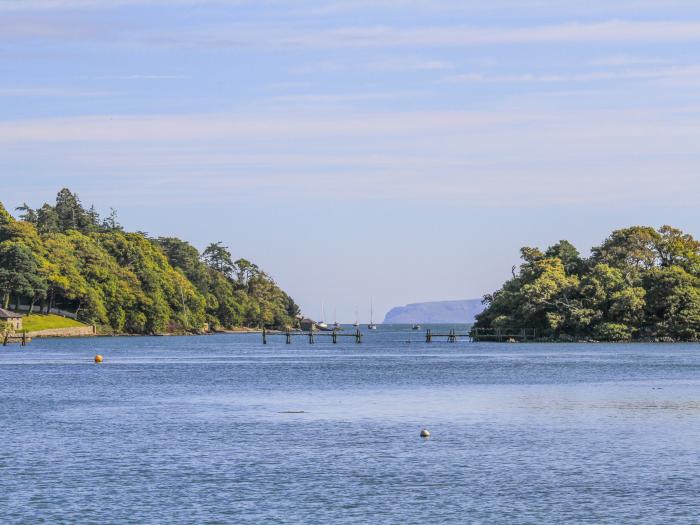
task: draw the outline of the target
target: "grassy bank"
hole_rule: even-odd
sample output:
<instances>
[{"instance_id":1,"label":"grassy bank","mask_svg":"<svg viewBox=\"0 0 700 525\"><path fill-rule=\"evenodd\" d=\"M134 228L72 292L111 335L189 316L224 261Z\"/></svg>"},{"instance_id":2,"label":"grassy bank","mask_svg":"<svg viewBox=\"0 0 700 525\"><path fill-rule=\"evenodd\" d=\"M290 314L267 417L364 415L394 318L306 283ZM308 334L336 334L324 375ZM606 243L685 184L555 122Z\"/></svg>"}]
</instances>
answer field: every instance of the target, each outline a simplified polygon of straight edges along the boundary
<instances>
[{"instance_id":1,"label":"grassy bank","mask_svg":"<svg viewBox=\"0 0 700 525\"><path fill-rule=\"evenodd\" d=\"M32 314L23 318L23 330L30 332L52 329L82 327L86 325L77 321L57 315L49 314Z\"/></svg>"}]
</instances>

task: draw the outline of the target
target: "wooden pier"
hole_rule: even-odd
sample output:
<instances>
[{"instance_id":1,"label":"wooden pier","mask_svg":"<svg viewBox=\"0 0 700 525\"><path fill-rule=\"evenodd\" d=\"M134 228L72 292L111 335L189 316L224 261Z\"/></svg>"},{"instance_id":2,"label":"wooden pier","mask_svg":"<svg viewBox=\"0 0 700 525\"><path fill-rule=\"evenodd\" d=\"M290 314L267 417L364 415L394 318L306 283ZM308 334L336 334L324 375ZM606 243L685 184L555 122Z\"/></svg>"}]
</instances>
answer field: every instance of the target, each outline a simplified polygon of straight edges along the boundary
<instances>
[{"instance_id":1,"label":"wooden pier","mask_svg":"<svg viewBox=\"0 0 700 525\"><path fill-rule=\"evenodd\" d=\"M459 337L463 337L469 339L469 334L458 334L455 329L451 329L448 333L434 333L431 329L427 329L425 339L426 343L432 343L434 338L446 338L447 342L452 343L456 343Z\"/></svg>"},{"instance_id":2,"label":"wooden pier","mask_svg":"<svg viewBox=\"0 0 700 525\"><path fill-rule=\"evenodd\" d=\"M27 332L22 332L21 334L17 334L8 332L1 335L2 339L2 345L6 346L9 344L19 344L22 346L26 346L30 341L31 343L31 338L27 336Z\"/></svg>"},{"instance_id":3,"label":"wooden pier","mask_svg":"<svg viewBox=\"0 0 700 525\"><path fill-rule=\"evenodd\" d=\"M457 333L456 329L452 329L448 332L444 333L435 333L429 328L426 332L426 343L431 343L436 338L445 338L448 343L456 343L460 338L464 338L472 342L484 342L488 341L495 342L516 342L537 341L537 334L535 329L522 329L517 332L513 330L485 329L474 328L468 333Z\"/></svg>"},{"instance_id":4,"label":"wooden pier","mask_svg":"<svg viewBox=\"0 0 700 525\"><path fill-rule=\"evenodd\" d=\"M468 332L457 332L456 328L445 332L433 332L430 328L425 331L425 342L429 344L435 341L443 340L449 343L456 343L460 340L472 342L526 342L538 341L536 329L505 330L495 329L484 329L474 328ZM308 340L308 344L314 344L320 339L325 338L334 344L338 343L340 338L354 338L357 344L362 343L363 335L359 329L351 333L344 333L340 330L316 331L287 330L283 332L270 332L263 327L262 334L262 344L267 345L269 337L285 337L286 344L292 344L294 337L300 337Z\"/></svg>"},{"instance_id":5,"label":"wooden pier","mask_svg":"<svg viewBox=\"0 0 700 525\"><path fill-rule=\"evenodd\" d=\"M469 334L473 342L484 342L488 341L495 342L518 342L537 341L537 330L524 328L519 330L486 329L482 328L473 328Z\"/></svg>"},{"instance_id":6,"label":"wooden pier","mask_svg":"<svg viewBox=\"0 0 700 525\"><path fill-rule=\"evenodd\" d=\"M362 333L359 329L352 333L343 333L338 330L315 332L313 330L307 331L295 331L287 330L284 332L276 332L270 333L263 327L262 334L262 343L266 345L269 337L274 336L284 336L286 344L292 344L293 336L299 336L308 339L309 344L315 344L317 338L329 337L333 344L337 344L339 339L340 338L345 337L354 338L356 344L362 343Z\"/></svg>"}]
</instances>

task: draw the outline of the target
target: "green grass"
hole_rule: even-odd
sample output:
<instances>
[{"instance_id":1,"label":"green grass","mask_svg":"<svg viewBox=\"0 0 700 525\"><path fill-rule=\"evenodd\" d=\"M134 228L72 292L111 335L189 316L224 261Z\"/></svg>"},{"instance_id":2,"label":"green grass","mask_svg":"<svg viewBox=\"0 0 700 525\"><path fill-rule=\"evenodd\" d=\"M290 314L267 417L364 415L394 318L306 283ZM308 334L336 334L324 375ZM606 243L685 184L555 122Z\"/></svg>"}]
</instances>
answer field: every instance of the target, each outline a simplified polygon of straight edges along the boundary
<instances>
[{"instance_id":1,"label":"green grass","mask_svg":"<svg viewBox=\"0 0 700 525\"><path fill-rule=\"evenodd\" d=\"M29 316L25 316L23 319L23 330L30 332L50 329L78 327L87 326L75 320L52 314L47 315L34 313Z\"/></svg>"}]
</instances>

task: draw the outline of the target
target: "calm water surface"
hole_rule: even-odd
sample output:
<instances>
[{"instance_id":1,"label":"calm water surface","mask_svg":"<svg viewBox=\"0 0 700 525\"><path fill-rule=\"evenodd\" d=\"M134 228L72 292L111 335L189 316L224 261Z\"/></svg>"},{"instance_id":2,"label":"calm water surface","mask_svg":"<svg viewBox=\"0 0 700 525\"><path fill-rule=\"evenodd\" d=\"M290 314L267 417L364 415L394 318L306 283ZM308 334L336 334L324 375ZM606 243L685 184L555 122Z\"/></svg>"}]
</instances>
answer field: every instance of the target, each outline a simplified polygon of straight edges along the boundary
<instances>
[{"instance_id":1,"label":"calm water surface","mask_svg":"<svg viewBox=\"0 0 700 525\"><path fill-rule=\"evenodd\" d=\"M424 344L421 334L399 327L383 327L359 345L350 341L310 345L301 338L288 347L280 337L263 347L258 335L175 338L114 338L34 341L27 349L0 346L0 523L404 523L699 523L700 512L700 345L590 345ZM433 433L427 441L417 436L424 425ZM105 355L104 365L91 363L96 352Z\"/></svg>"}]
</instances>

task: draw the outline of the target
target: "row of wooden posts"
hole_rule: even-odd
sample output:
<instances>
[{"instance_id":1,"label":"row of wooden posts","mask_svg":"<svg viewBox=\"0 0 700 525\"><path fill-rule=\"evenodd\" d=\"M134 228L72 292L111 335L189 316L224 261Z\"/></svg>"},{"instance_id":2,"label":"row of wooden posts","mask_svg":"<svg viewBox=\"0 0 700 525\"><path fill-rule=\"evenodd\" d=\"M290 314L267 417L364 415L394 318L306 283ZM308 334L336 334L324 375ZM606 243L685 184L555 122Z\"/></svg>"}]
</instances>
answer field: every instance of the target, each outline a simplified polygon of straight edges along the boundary
<instances>
[{"instance_id":1,"label":"row of wooden posts","mask_svg":"<svg viewBox=\"0 0 700 525\"><path fill-rule=\"evenodd\" d=\"M263 344L267 344L267 338L271 335L284 335L286 339L286 344L291 344L293 335L308 337L309 344L315 344L317 337L331 337L332 343L337 344L339 337L351 337L355 339L355 343L358 344L362 343L362 332L358 329L353 333L343 333L338 330L334 330L326 332L316 332L312 331L304 332L293 332L288 329L282 333L277 333L269 334L265 328L262 329L262 338Z\"/></svg>"},{"instance_id":2,"label":"row of wooden posts","mask_svg":"<svg viewBox=\"0 0 700 525\"><path fill-rule=\"evenodd\" d=\"M435 333L428 329L425 336L425 343L432 343L434 338L446 338L447 343L456 343L459 338L465 338L471 341L476 342L492 341L493 342L511 342L515 341L524 342L537 340L537 334L535 329L522 329L517 332L513 331L512 332L495 329L486 330L475 329L468 333L458 333L454 328L445 333ZM312 331L304 332L287 330L284 332L276 332L270 333L263 327L262 334L262 340L263 344L267 344L267 340L270 335L284 335L286 339L286 344L291 344L293 335L308 337L309 344L314 344L317 337L330 337L333 344L337 344L339 337L348 337L355 338L355 342L358 344L362 343L363 333L358 329L352 333L344 333L335 329L331 331L316 332Z\"/></svg>"},{"instance_id":3,"label":"row of wooden posts","mask_svg":"<svg viewBox=\"0 0 700 525\"><path fill-rule=\"evenodd\" d=\"M276 332L270 333L263 327L262 334L262 340L263 344L267 344L268 337L272 335L284 335L286 339L286 344L292 344L292 335L297 335L307 337L310 344L314 344L317 337L330 337L333 344L337 344L339 337L350 337L354 338L357 344L362 343L362 332L358 329L353 333L343 333L338 330L319 332L310 331L306 332L293 332L288 329L284 332ZM428 329L426 333L426 342L431 343L434 337L446 337L448 342L455 343L458 339L458 335L454 329L445 334L435 333ZM462 337L469 337L469 334L463 334Z\"/></svg>"},{"instance_id":4,"label":"row of wooden posts","mask_svg":"<svg viewBox=\"0 0 700 525\"><path fill-rule=\"evenodd\" d=\"M9 331L6 331L3 336L2 341L2 345L6 346L10 343L15 342L19 342L21 346L25 346L32 340L27 335L26 331L22 332L21 336L17 335L11 335Z\"/></svg>"}]
</instances>

